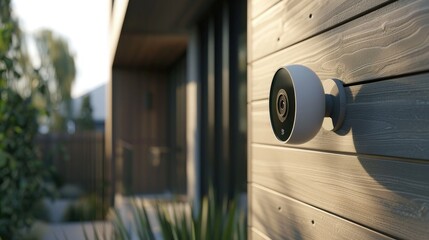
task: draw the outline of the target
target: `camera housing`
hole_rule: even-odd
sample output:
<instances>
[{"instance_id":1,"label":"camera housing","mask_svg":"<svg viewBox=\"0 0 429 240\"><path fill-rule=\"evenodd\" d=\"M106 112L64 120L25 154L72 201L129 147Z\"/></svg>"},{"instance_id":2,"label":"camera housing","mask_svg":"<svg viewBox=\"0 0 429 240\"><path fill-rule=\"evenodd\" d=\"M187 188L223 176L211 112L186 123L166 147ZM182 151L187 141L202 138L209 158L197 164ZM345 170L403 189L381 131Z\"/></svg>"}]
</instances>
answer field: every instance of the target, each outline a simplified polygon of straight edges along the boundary
<instances>
[{"instance_id":1,"label":"camera housing","mask_svg":"<svg viewBox=\"0 0 429 240\"><path fill-rule=\"evenodd\" d=\"M289 144L301 144L306 142L313 138L319 131L322 125L328 130L336 131L341 127L345 114L345 104L346 98L342 82L336 79L329 79L325 80L323 86L319 77L310 69L301 65L288 65L278 69L275 74L271 84L269 100L269 108L271 125L275 135L278 140Z\"/></svg>"}]
</instances>

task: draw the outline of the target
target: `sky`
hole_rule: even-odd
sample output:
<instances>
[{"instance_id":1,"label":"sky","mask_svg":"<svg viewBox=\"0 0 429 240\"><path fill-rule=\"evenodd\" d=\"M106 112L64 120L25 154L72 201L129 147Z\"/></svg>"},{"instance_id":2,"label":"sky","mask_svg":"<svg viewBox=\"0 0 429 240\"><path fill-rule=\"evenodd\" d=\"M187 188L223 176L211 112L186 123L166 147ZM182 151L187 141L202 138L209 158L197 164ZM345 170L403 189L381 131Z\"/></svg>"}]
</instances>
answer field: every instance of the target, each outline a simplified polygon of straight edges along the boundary
<instances>
[{"instance_id":1,"label":"sky","mask_svg":"<svg viewBox=\"0 0 429 240\"><path fill-rule=\"evenodd\" d=\"M109 51L108 49L110 8L111 0L13 0L12 5L15 15L19 19L22 30L29 35L34 35L38 30L45 29L50 29L67 40L74 56L77 70L76 78L72 90L72 96L77 97L108 81L109 75ZM30 54L36 51L34 45L30 44L29 48Z\"/></svg>"}]
</instances>

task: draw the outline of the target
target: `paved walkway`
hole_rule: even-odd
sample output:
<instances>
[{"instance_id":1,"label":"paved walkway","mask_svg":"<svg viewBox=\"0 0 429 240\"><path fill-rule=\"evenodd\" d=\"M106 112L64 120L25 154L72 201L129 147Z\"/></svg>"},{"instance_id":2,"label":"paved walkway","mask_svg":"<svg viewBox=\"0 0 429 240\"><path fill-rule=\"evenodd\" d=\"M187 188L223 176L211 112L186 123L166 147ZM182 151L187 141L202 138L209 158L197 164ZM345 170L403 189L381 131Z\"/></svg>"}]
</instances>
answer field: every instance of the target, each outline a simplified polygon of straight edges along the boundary
<instances>
[{"instance_id":1,"label":"paved walkway","mask_svg":"<svg viewBox=\"0 0 429 240\"><path fill-rule=\"evenodd\" d=\"M66 223L57 223L49 224L42 222L36 222L33 227L31 231L31 235L36 236L42 240L86 240L84 233L85 230L89 240L95 240L94 231L97 231L98 235L102 237L102 240L114 240L111 238L112 234L112 225L108 222L103 222L99 221L97 222L88 222Z\"/></svg>"}]
</instances>

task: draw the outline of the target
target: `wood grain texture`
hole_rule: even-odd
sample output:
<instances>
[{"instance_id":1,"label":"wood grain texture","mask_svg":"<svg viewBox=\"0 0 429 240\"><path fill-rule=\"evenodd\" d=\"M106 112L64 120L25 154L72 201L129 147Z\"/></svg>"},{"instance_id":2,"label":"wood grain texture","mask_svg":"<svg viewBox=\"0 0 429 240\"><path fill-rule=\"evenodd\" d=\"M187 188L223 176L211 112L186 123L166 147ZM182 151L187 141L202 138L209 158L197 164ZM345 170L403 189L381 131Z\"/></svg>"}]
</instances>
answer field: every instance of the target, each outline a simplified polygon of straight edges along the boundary
<instances>
[{"instance_id":1,"label":"wood grain texture","mask_svg":"<svg viewBox=\"0 0 429 240\"><path fill-rule=\"evenodd\" d=\"M271 239L267 236L263 235L260 231L255 228L250 228L249 226L248 231L248 239L251 240L264 240Z\"/></svg>"},{"instance_id":2,"label":"wood grain texture","mask_svg":"<svg viewBox=\"0 0 429 240\"><path fill-rule=\"evenodd\" d=\"M253 90L252 85L252 81L247 81L247 103L251 103L252 101L252 88ZM252 70L251 66L249 63L247 66L247 80L252 79L252 74L251 76Z\"/></svg>"},{"instance_id":3,"label":"wood grain texture","mask_svg":"<svg viewBox=\"0 0 429 240\"><path fill-rule=\"evenodd\" d=\"M340 218L328 213L270 190L258 185L253 185L253 191L252 198L254 203L253 208L253 214L250 216L253 220L255 228L271 239L333 239L392 239L361 226Z\"/></svg>"},{"instance_id":4,"label":"wood grain texture","mask_svg":"<svg viewBox=\"0 0 429 240\"><path fill-rule=\"evenodd\" d=\"M302 64L314 70L321 79L334 78L340 79L347 83L354 83L366 80L382 78L421 71L429 69L429 3L425 0L406 0L395 2L359 18L319 35L268 56L252 63L252 75L252 99L255 100L268 98L269 89L273 75L280 66L291 64ZM258 46L264 49L268 46Z\"/></svg>"},{"instance_id":5,"label":"wood grain texture","mask_svg":"<svg viewBox=\"0 0 429 240\"><path fill-rule=\"evenodd\" d=\"M426 239L429 235L429 193L429 164L425 163L398 161L386 158L374 157L353 156L259 145L253 145L253 182L264 186L296 199L371 228L404 239ZM253 199L253 213L258 203ZM255 219L252 225L256 226Z\"/></svg>"},{"instance_id":6,"label":"wood grain texture","mask_svg":"<svg viewBox=\"0 0 429 240\"><path fill-rule=\"evenodd\" d=\"M115 147L115 155L117 167L117 174L116 178L118 186L118 191L121 183L121 178L119 174L122 161L127 155L124 151L132 151L132 166L131 170L133 178L131 192L138 193L157 193L165 191L168 187L167 182L167 161L161 160L158 164L154 164L154 157L153 153L150 149L153 147L164 147L168 146L168 142L167 121L167 96L168 90L167 79L165 74L161 73L122 69L114 68L112 72L113 86L115 93L112 100L113 108L113 147ZM147 106L148 97L151 102L151 107Z\"/></svg>"},{"instance_id":7,"label":"wood grain texture","mask_svg":"<svg viewBox=\"0 0 429 240\"><path fill-rule=\"evenodd\" d=\"M342 128L337 133L321 129L314 139L296 147L303 148L332 151L382 155L418 159L429 159L429 74L421 74L406 77L347 87L347 104L345 121ZM251 112L252 142L285 146L274 137L270 123L268 105L268 100L253 102Z\"/></svg>"},{"instance_id":8,"label":"wood grain texture","mask_svg":"<svg viewBox=\"0 0 429 240\"><path fill-rule=\"evenodd\" d=\"M252 29L252 51L253 61L271 53L284 48L302 40L308 38L328 29L332 28L352 19L361 14L367 12L391 1L385 0L330 0L325 1L301 0L293 0L289 1L282 1L269 9L252 21L251 25ZM264 2L267 6L271 1L264 1ZM252 5L253 10L258 6Z\"/></svg>"},{"instance_id":9,"label":"wood grain texture","mask_svg":"<svg viewBox=\"0 0 429 240\"><path fill-rule=\"evenodd\" d=\"M119 41L114 59L114 66L117 67L148 69L165 69L169 67L183 55L186 50L188 38L185 34L169 35L165 34L161 35L126 34L122 34Z\"/></svg>"},{"instance_id":10,"label":"wood grain texture","mask_svg":"<svg viewBox=\"0 0 429 240\"><path fill-rule=\"evenodd\" d=\"M281 1L279 0L250 0L248 5L251 11L249 11L249 15L250 19L252 19L256 17L265 11L279 2Z\"/></svg>"}]
</instances>

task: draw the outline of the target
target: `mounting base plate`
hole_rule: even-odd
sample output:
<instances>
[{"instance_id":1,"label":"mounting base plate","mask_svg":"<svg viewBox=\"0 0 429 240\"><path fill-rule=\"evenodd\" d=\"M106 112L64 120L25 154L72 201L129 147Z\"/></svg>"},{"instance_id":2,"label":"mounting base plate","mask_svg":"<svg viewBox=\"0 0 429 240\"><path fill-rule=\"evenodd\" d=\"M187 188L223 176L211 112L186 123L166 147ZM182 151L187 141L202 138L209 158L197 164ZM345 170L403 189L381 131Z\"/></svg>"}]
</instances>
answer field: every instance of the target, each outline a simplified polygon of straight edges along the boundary
<instances>
[{"instance_id":1,"label":"mounting base plate","mask_svg":"<svg viewBox=\"0 0 429 240\"><path fill-rule=\"evenodd\" d=\"M327 99L326 103L327 113L329 115L324 118L323 127L325 130L334 131L340 129L344 121L345 116L346 112L346 95L343 84L340 80L336 79L328 79L323 81L323 86L325 93L326 99Z\"/></svg>"}]
</instances>

